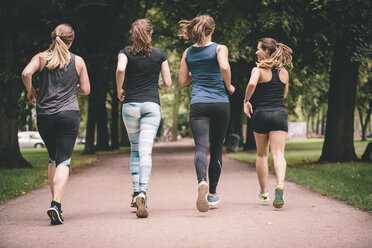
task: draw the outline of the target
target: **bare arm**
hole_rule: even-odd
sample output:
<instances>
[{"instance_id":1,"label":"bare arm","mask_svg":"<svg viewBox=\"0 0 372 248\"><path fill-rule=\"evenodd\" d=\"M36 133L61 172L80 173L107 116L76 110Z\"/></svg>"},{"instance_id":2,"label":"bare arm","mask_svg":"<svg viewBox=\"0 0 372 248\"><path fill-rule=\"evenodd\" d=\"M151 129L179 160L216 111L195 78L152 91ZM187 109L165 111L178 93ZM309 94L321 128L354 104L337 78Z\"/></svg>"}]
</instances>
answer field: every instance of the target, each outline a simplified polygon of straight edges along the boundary
<instances>
[{"instance_id":1,"label":"bare arm","mask_svg":"<svg viewBox=\"0 0 372 248\"><path fill-rule=\"evenodd\" d=\"M229 63L228 58L228 50L226 46L222 45L218 45L217 50L217 58L220 68L221 73L225 83L226 88L229 93L229 94L233 94L235 90L235 87L231 85L231 72Z\"/></svg>"},{"instance_id":2,"label":"bare arm","mask_svg":"<svg viewBox=\"0 0 372 248\"><path fill-rule=\"evenodd\" d=\"M76 65L78 73L79 78L79 82L77 92L82 95L88 95L90 92L90 83L88 74L85 62L84 61L80 56L76 56Z\"/></svg>"},{"instance_id":3,"label":"bare arm","mask_svg":"<svg viewBox=\"0 0 372 248\"><path fill-rule=\"evenodd\" d=\"M251 76L248 84L246 90L245 97L243 105L244 105L244 111L246 115L250 118L253 111L251 103L249 101L254 92L257 85L258 81L260 77L260 72L258 67L254 67L251 72Z\"/></svg>"},{"instance_id":4,"label":"bare arm","mask_svg":"<svg viewBox=\"0 0 372 248\"><path fill-rule=\"evenodd\" d=\"M284 96L284 100L286 97L288 92L289 82L289 74L287 70L283 68L283 69L280 70L280 72L279 77L282 82L285 83Z\"/></svg>"},{"instance_id":5,"label":"bare arm","mask_svg":"<svg viewBox=\"0 0 372 248\"><path fill-rule=\"evenodd\" d=\"M179 74L179 83L180 87L183 87L190 83L191 83L192 79L190 75L190 72L187 65L186 61L186 57L187 51L189 49L186 49L183 54L180 65Z\"/></svg>"},{"instance_id":6,"label":"bare arm","mask_svg":"<svg viewBox=\"0 0 372 248\"><path fill-rule=\"evenodd\" d=\"M163 62L161 68L161 73L163 80L162 82L159 82L159 88L167 88L171 87L172 83L170 71L168 61L166 60L164 61Z\"/></svg>"},{"instance_id":7,"label":"bare arm","mask_svg":"<svg viewBox=\"0 0 372 248\"><path fill-rule=\"evenodd\" d=\"M124 54L119 52L118 59L116 74L117 93L118 98L120 101L124 101L125 96L125 92L122 88L125 76L125 71L127 66L128 60L127 56Z\"/></svg>"},{"instance_id":8,"label":"bare arm","mask_svg":"<svg viewBox=\"0 0 372 248\"><path fill-rule=\"evenodd\" d=\"M26 88L28 93L27 96L30 102L34 104L36 103L36 92L32 86L32 75L38 70L40 70L40 53L36 55L32 58L32 59L24 69L22 73L22 80Z\"/></svg>"}]
</instances>

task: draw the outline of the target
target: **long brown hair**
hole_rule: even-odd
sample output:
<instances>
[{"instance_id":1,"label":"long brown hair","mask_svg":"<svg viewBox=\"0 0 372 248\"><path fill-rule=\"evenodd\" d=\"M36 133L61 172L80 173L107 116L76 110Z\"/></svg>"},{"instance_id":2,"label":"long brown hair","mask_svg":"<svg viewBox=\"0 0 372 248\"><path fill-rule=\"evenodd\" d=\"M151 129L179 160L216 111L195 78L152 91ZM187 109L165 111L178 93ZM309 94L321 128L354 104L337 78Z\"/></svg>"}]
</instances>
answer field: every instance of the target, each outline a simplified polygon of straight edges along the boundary
<instances>
[{"instance_id":1,"label":"long brown hair","mask_svg":"<svg viewBox=\"0 0 372 248\"><path fill-rule=\"evenodd\" d=\"M257 41L261 42L261 46L264 51L268 50L269 52L269 58L266 59L262 61L256 63L258 67L263 68L273 68L271 67L280 68L284 68L282 67L287 66L291 68L293 68L292 59L292 55L291 55L293 52L291 48L282 43L280 43L275 40L271 38L262 38Z\"/></svg>"},{"instance_id":2,"label":"long brown hair","mask_svg":"<svg viewBox=\"0 0 372 248\"><path fill-rule=\"evenodd\" d=\"M201 43L205 37L211 34L215 27L215 23L213 18L211 16L207 15L200 15L190 20L183 20L179 21L179 24L182 30L182 34L177 35L185 39L186 42Z\"/></svg>"},{"instance_id":3,"label":"long brown hair","mask_svg":"<svg viewBox=\"0 0 372 248\"><path fill-rule=\"evenodd\" d=\"M153 29L150 21L146 18L144 19L139 19L134 22L130 31L132 43L133 44L129 47L132 53L132 54L142 56L140 57L145 57L149 56L152 50L151 45L151 36L153 32Z\"/></svg>"},{"instance_id":4,"label":"long brown hair","mask_svg":"<svg viewBox=\"0 0 372 248\"><path fill-rule=\"evenodd\" d=\"M68 46L74 39L74 31L69 24L64 23L57 26L51 34L52 42L48 50L43 53L43 57L48 61L47 68L52 70L58 67L63 68L69 64L71 57Z\"/></svg>"}]
</instances>

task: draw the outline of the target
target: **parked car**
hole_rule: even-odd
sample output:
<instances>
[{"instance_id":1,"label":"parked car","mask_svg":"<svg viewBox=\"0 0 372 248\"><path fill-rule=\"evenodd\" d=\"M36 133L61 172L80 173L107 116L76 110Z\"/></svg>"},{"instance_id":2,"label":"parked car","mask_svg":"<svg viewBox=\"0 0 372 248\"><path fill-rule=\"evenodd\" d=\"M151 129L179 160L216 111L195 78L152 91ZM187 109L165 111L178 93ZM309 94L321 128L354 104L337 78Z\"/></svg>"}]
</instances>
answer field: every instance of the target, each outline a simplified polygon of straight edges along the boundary
<instances>
[{"instance_id":1,"label":"parked car","mask_svg":"<svg viewBox=\"0 0 372 248\"><path fill-rule=\"evenodd\" d=\"M45 147L45 145L39 133L34 131L29 131L25 132L19 132L18 135L18 140L20 148L41 148Z\"/></svg>"}]
</instances>

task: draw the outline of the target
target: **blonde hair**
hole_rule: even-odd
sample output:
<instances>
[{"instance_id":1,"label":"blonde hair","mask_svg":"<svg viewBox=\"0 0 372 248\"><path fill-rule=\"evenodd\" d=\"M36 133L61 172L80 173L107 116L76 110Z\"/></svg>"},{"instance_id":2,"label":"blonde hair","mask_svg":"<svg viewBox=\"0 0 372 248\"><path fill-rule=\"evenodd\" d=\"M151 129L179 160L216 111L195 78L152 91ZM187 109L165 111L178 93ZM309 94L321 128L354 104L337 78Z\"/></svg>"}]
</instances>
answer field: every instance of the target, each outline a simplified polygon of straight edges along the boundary
<instances>
[{"instance_id":1,"label":"blonde hair","mask_svg":"<svg viewBox=\"0 0 372 248\"><path fill-rule=\"evenodd\" d=\"M71 58L68 46L74 39L74 31L69 24L59 24L54 30L51 34L52 42L48 50L43 53L43 57L48 61L47 67L50 71L58 67L63 68L69 64Z\"/></svg>"},{"instance_id":2,"label":"blonde hair","mask_svg":"<svg viewBox=\"0 0 372 248\"><path fill-rule=\"evenodd\" d=\"M201 15L196 17L191 20L183 20L179 21L179 24L182 30L182 34L177 35L185 39L186 42L201 43L205 37L210 35L213 31L215 27L215 23L213 18L211 16L207 15Z\"/></svg>"},{"instance_id":3,"label":"blonde hair","mask_svg":"<svg viewBox=\"0 0 372 248\"><path fill-rule=\"evenodd\" d=\"M151 43L151 37L153 30L151 22L146 18L144 19L139 19L134 22L130 31L132 43L132 45L130 48L131 52L135 55L137 55L137 54L142 57L146 57L149 56L152 50Z\"/></svg>"},{"instance_id":4,"label":"blonde hair","mask_svg":"<svg viewBox=\"0 0 372 248\"><path fill-rule=\"evenodd\" d=\"M280 43L275 40L271 38L262 38L257 41L262 44L261 45L261 46L264 51L268 50L269 52L269 58L268 58L256 63L259 68L268 68L270 69L274 67L277 68L284 68L282 67L287 66L291 68L293 68L292 59L292 55L291 55L293 52L291 48L287 46L282 43Z\"/></svg>"}]
</instances>

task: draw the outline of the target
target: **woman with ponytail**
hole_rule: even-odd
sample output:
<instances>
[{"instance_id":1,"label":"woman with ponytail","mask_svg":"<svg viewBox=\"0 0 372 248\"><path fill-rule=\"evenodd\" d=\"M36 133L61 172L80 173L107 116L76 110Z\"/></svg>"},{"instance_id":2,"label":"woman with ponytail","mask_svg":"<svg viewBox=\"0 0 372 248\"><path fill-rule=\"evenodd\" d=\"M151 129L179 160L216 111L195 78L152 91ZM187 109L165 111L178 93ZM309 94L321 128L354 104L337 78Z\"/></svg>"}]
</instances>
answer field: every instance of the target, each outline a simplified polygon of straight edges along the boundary
<instances>
[{"instance_id":1,"label":"woman with ponytail","mask_svg":"<svg viewBox=\"0 0 372 248\"><path fill-rule=\"evenodd\" d=\"M276 208L281 208L284 204L284 184L286 169L286 161L284 157L285 144L288 130L287 115L284 103L288 90L289 76L288 71L283 67L287 66L293 69L292 60L292 51L289 47L270 38L263 38L258 41L256 54L258 59L257 67L252 69L251 76L246 91L244 102L244 112L250 119L252 116L254 134L257 148L256 169L260 186L259 197L263 202L269 201L268 178L268 161L269 141L270 143L270 149L273 159L277 182L275 189L275 198L272 205ZM252 105L249 101L254 92L256 96L255 108L254 111Z\"/></svg>"},{"instance_id":2,"label":"woman with ponytail","mask_svg":"<svg viewBox=\"0 0 372 248\"><path fill-rule=\"evenodd\" d=\"M140 218L144 218L149 215L147 204L147 193L152 165L152 150L153 144L161 119L160 102L158 88L169 88L172 84L170 72L166 54L159 48L151 46L151 39L153 31L151 23L148 19L139 19L132 24L131 32L132 45L127 47L119 52L116 74L117 92L117 96L123 103L122 111L123 119L131 145L130 170L132 179L133 191L131 206L137 208L136 215ZM126 91L122 89L125 76L127 79L127 84ZM159 73L161 73L163 80L159 83Z\"/></svg>"},{"instance_id":3,"label":"woman with ponytail","mask_svg":"<svg viewBox=\"0 0 372 248\"><path fill-rule=\"evenodd\" d=\"M48 50L37 54L32 59L22 72L22 79L27 91L27 97L32 103L36 103L37 125L40 134L46 146L49 156L48 176L52 197L51 207L46 211L53 225L63 224L61 204L61 200L69 175L69 168L72 153L78 133L79 125L79 108L76 93L83 95L88 95L90 91L90 85L86 66L83 59L69 51L74 39L74 31L69 24L59 24L51 34L52 42ZM32 75L37 71L39 72L40 84L37 93L32 86Z\"/></svg>"},{"instance_id":4,"label":"woman with ponytail","mask_svg":"<svg viewBox=\"0 0 372 248\"><path fill-rule=\"evenodd\" d=\"M198 183L198 196L196 204L197 208L200 212L207 212L210 206L216 206L220 200L219 196L216 191L222 167L222 146L226 133L230 117L230 107L228 95L234 93L235 89L231 82L231 73L228 58L228 50L226 46L212 42L212 37L215 27L215 23L212 17L208 15L201 15L189 20L183 20L179 22L182 29L181 35L186 41L195 43L185 50L182 57L179 73L179 85L182 87L193 82L190 106L190 115L189 120L195 143L195 159L194 159ZM209 185L207 181L206 173L207 169L207 157L210 149L210 159L208 173Z\"/></svg>"}]
</instances>

